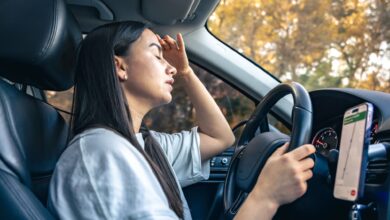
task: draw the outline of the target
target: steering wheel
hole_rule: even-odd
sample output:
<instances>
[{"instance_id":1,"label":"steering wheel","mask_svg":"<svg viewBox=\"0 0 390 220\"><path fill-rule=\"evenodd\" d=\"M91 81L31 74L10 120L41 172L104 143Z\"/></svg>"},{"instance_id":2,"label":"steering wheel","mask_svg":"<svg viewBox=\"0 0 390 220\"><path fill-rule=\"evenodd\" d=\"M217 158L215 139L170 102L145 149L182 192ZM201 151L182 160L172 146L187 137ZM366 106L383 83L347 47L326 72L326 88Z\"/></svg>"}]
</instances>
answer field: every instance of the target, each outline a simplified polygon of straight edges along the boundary
<instances>
[{"instance_id":1,"label":"steering wheel","mask_svg":"<svg viewBox=\"0 0 390 220\"><path fill-rule=\"evenodd\" d=\"M225 214L229 220L233 218L248 194L253 188L262 169L266 161L275 150L286 142L290 141L288 152L303 144L309 143L309 141L312 125L312 106L310 97L304 87L297 83L293 82L289 84L282 83L278 85L267 94L258 105L252 115L249 119L237 143L236 152L232 159L227 175L224 187L224 206ZM270 132L267 119L267 115L275 104L282 98L289 94L293 96L294 103L292 113L292 132L290 137L279 132ZM298 219L296 217L279 214L284 219ZM259 128L261 133L254 136Z\"/></svg>"}]
</instances>

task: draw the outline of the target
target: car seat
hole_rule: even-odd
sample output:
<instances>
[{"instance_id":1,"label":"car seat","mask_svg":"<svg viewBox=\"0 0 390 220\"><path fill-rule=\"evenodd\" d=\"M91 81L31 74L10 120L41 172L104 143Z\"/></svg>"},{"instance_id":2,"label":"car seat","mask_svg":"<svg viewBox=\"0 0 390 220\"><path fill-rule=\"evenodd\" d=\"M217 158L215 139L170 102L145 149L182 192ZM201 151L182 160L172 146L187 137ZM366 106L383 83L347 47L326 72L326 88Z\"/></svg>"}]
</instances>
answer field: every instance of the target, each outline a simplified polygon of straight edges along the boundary
<instances>
[{"instance_id":1,"label":"car seat","mask_svg":"<svg viewBox=\"0 0 390 220\"><path fill-rule=\"evenodd\" d=\"M12 0L1 0L0 5L0 79L0 121L0 219L54 219L45 207L47 200L48 187L53 170L60 155L66 147L68 135L68 125L55 108L47 104L41 99L29 95L24 91L17 88L13 83L32 86L41 90L54 90L59 91L69 89L74 84L74 69L77 57L77 49L82 37L80 30L73 16L67 11L66 4L61 0L44 0L34 1Z\"/></svg>"}]
</instances>

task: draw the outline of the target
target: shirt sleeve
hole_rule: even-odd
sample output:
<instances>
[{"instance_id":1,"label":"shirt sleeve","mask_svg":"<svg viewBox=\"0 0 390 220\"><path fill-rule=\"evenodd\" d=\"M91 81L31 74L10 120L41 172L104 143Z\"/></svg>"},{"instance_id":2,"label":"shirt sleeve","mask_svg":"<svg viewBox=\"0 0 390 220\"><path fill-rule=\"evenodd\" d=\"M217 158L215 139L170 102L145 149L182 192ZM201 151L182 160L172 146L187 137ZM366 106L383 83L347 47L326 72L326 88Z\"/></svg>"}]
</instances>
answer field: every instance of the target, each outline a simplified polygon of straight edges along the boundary
<instances>
[{"instance_id":1,"label":"shirt sleeve","mask_svg":"<svg viewBox=\"0 0 390 220\"><path fill-rule=\"evenodd\" d=\"M167 220L178 219L174 212L169 208L168 202L160 185L149 165L142 155L133 147L127 143L110 138L100 138L97 136L94 138L80 138L78 147L65 157L57 167L50 188L50 192L49 209L54 209L57 216L63 219L145 219L149 220L160 219Z\"/></svg>"},{"instance_id":2,"label":"shirt sleeve","mask_svg":"<svg viewBox=\"0 0 390 220\"><path fill-rule=\"evenodd\" d=\"M179 182L182 188L184 187L209 178L210 170L210 165L209 160L202 162L200 152L200 140L198 132L196 126L189 131L184 131L177 133L170 134L151 131L151 133L153 136L161 146L174 170Z\"/></svg>"}]
</instances>

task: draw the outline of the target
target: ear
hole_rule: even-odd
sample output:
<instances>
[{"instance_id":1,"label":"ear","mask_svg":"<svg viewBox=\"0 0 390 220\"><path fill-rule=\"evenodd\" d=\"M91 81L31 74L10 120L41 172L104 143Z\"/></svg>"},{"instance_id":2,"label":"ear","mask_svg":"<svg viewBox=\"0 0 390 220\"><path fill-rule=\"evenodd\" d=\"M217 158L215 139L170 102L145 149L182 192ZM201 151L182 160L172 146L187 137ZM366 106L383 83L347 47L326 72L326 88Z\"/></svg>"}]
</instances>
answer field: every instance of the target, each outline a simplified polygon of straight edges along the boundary
<instances>
[{"instance_id":1,"label":"ear","mask_svg":"<svg viewBox=\"0 0 390 220\"><path fill-rule=\"evenodd\" d=\"M114 60L116 72L117 75L121 82L122 81L126 81L127 79L126 64L123 58L118 56L115 56L114 54Z\"/></svg>"}]
</instances>

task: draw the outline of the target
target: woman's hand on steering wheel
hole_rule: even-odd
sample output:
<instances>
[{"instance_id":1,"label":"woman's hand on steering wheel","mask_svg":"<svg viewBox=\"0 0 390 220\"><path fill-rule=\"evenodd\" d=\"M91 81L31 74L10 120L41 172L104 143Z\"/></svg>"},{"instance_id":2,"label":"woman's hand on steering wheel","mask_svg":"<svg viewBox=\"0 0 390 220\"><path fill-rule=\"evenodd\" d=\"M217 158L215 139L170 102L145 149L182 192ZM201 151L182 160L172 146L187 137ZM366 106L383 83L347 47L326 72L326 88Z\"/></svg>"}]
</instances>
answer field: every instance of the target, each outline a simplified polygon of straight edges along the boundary
<instances>
[{"instance_id":1,"label":"woman's hand on steering wheel","mask_svg":"<svg viewBox=\"0 0 390 220\"><path fill-rule=\"evenodd\" d=\"M313 158L307 157L315 152L315 147L309 144L301 146L292 151L285 153L289 144L286 144L277 149L267 161L262 171L259 176L255 186L251 193L263 195L278 206L289 203L302 196L307 191L307 180L311 178L313 174L311 169L314 165Z\"/></svg>"},{"instance_id":2,"label":"woman's hand on steering wheel","mask_svg":"<svg viewBox=\"0 0 390 220\"><path fill-rule=\"evenodd\" d=\"M313 168L314 164L313 158L307 157L315 152L315 147L309 144L300 146L292 151L286 153L289 144L287 143L280 147L270 156L258 178L256 183L253 189L247 197L252 199L254 204L262 204L267 203L268 210L264 209L266 207L258 207L257 210L259 211L258 216L272 216L279 206L289 203L304 195L307 189L307 182L313 175L311 168ZM247 209L245 204L245 202L237 214L237 219L242 219L238 216L242 214L246 215L248 213L239 213L243 209ZM252 212L251 216L256 218L257 214ZM249 198L246 202L250 202ZM241 218L243 219L248 216Z\"/></svg>"}]
</instances>

